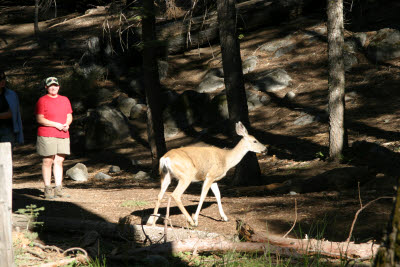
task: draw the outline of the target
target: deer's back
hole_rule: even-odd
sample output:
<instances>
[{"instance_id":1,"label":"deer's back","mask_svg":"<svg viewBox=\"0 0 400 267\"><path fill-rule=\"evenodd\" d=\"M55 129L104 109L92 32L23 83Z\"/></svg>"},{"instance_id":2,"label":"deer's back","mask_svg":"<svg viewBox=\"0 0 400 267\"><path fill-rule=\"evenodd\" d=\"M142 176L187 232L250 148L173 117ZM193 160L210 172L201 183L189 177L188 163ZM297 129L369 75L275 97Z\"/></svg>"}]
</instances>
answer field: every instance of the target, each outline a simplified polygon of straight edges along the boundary
<instances>
[{"instance_id":1,"label":"deer's back","mask_svg":"<svg viewBox=\"0 0 400 267\"><path fill-rule=\"evenodd\" d=\"M171 163L171 167L172 171L175 176L186 175L191 175L195 177L195 180L204 180L207 174L212 175L217 177L224 176L226 172L225 168L226 164L225 160L226 154L226 150L214 147L184 147L180 148L171 150L164 155L163 158L169 158Z\"/></svg>"}]
</instances>

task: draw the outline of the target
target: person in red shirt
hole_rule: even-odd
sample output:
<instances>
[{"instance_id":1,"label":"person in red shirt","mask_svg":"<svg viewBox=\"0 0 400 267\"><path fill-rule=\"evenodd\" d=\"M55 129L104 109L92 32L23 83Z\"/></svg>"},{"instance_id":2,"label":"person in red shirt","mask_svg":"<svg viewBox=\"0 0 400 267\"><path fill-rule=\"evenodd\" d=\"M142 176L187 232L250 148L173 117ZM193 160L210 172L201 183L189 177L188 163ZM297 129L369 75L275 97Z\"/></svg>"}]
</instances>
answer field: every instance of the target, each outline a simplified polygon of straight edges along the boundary
<instances>
[{"instance_id":1,"label":"person in red shirt","mask_svg":"<svg viewBox=\"0 0 400 267\"><path fill-rule=\"evenodd\" d=\"M63 162L66 156L70 154L70 150L69 127L73 120L71 104L68 98L58 94L60 87L57 77L50 77L45 80L45 87L48 93L41 97L36 104L35 115L36 113L36 119L39 124L37 135L37 144L36 146L38 154L42 156L42 174L45 186L44 195L46 199L51 199L55 197L70 197L63 192L62 184L63 178ZM52 168L55 182L55 191L51 186L51 182Z\"/></svg>"}]
</instances>

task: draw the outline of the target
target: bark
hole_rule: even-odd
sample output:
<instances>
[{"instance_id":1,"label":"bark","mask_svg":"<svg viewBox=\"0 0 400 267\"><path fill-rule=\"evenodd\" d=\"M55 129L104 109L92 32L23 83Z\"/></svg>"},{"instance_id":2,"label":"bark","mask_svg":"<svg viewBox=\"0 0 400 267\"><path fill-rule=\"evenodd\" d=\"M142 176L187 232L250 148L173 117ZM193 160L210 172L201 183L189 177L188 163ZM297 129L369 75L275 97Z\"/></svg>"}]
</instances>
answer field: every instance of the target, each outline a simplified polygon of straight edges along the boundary
<instances>
[{"instance_id":1,"label":"bark","mask_svg":"<svg viewBox=\"0 0 400 267\"><path fill-rule=\"evenodd\" d=\"M366 243L360 244L356 244L352 242L333 242L324 240L308 239L302 239L284 238L277 236L273 236L261 233L255 233L253 229L248 225L238 220L238 227L239 237L243 240L251 242L265 243L282 248L293 250L300 254L308 254L306 255L317 254L333 258L344 259L344 258L351 259L372 259L376 253L380 245Z\"/></svg>"},{"instance_id":2,"label":"bark","mask_svg":"<svg viewBox=\"0 0 400 267\"><path fill-rule=\"evenodd\" d=\"M328 51L329 73L328 83L329 91L329 155L331 159L338 160L342 154L345 147L347 147L346 140L347 140L344 122L345 117L345 103L344 99L345 93L344 88L345 84L343 52L344 37L343 16L343 0L331 1L333 0L327 0L327 10L328 20L327 24L328 32Z\"/></svg>"},{"instance_id":3,"label":"bark","mask_svg":"<svg viewBox=\"0 0 400 267\"><path fill-rule=\"evenodd\" d=\"M240 120L247 128L250 128L246 95L244 85L241 59L240 52L240 44L238 38L236 23L237 19L235 0L218 0L217 5L220 42L224 75L224 81L226 90L229 114L229 119L231 123L231 129L234 129L233 125ZM232 185L257 185L261 184L260 168L255 153L249 152L236 167Z\"/></svg>"},{"instance_id":4,"label":"bark","mask_svg":"<svg viewBox=\"0 0 400 267\"><path fill-rule=\"evenodd\" d=\"M40 34L39 27L39 21L38 23L39 17L38 19L39 15L39 0L35 0L35 4L34 19L34 34L36 39L39 40L39 32Z\"/></svg>"},{"instance_id":5,"label":"bark","mask_svg":"<svg viewBox=\"0 0 400 267\"><path fill-rule=\"evenodd\" d=\"M380 248L374 261L374 266L378 267L382 267L399 266L400 264L400 237L399 233L400 227L400 187L397 186L397 196L393 208L390 221L387 228L387 233L386 233L384 242ZM398 181L398 185L400 184L400 178Z\"/></svg>"},{"instance_id":6,"label":"bark","mask_svg":"<svg viewBox=\"0 0 400 267\"><path fill-rule=\"evenodd\" d=\"M143 63L144 81L147 103L148 107L147 112L147 123L148 141L151 149L152 163L152 169L153 175L158 173L159 160L166 151L166 147L164 135L164 128L162 116L161 104L160 83L158 70L157 55L160 48L160 42L157 43L155 29L155 13L154 2L151 0L145 0L143 3L144 14L142 24L143 54Z\"/></svg>"}]
</instances>

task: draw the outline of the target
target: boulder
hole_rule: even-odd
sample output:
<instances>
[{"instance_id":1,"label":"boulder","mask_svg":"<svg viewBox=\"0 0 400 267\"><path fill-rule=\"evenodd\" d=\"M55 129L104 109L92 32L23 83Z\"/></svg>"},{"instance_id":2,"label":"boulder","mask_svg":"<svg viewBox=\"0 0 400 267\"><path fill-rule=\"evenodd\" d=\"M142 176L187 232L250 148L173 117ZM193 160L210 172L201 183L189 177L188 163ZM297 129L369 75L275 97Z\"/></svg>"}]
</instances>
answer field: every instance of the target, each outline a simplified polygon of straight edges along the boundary
<instances>
[{"instance_id":1,"label":"boulder","mask_svg":"<svg viewBox=\"0 0 400 267\"><path fill-rule=\"evenodd\" d=\"M97 173L94 177L95 179L102 180L107 180L112 178L111 176L106 174L102 172Z\"/></svg>"},{"instance_id":2,"label":"boulder","mask_svg":"<svg viewBox=\"0 0 400 267\"><path fill-rule=\"evenodd\" d=\"M146 116L147 106L144 104L135 104L131 109L130 113L130 117L129 117L131 120L136 119L142 119L146 118Z\"/></svg>"},{"instance_id":3,"label":"boulder","mask_svg":"<svg viewBox=\"0 0 400 267\"><path fill-rule=\"evenodd\" d=\"M76 181L80 182L84 182L88 180L88 173L87 168L84 164L80 163L78 163L73 167L71 168L66 171L66 175L70 178Z\"/></svg>"},{"instance_id":4,"label":"boulder","mask_svg":"<svg viewBox=\"0 0 400 267\"><path fill-rule=\"evenodd\" d=\"M202 80L197 89L197 92L204 93L209 93L214 92L224 87L225 86L223 77L223 73L222 69L213 69L208 71Z\"/></svg>"},{"instance_id":5,"label":"boulder","mask_svg":"<svg viewBox=\"0 0 400 267\"><path fill-rule=\"evenodd\" d=\"M90 150L93 149L99 149L108 147L114 144L118 144L126 138L130 136L130 131L126 121L123 114L117 110L113 108L106 106L101 106L96 109L90 112L85 125L85 147Z\"/></svg>"},{"instance_id":6,"label":"boulder","mask_svg":"<svg viewBox=\"0 0 400 267\"><path fill-rule=\"evenodd\" d=\"M257 56L250 56L244 60L242 64L243 74L246 74L254 70L256 67L259 61Z\"/></svg>"},{"instance_id":7,"label":"boulder","mask_svg":"<svg viewBox=\"0 0 400 267\"><path fill-rule=\"evenodd\" d=\"M269 42L265 44L260 47L260 50L266 52L274 52L281 48L293 45L294 43L295 42L290 39L291 37L292 36L288 36L283 39L276 40Z\"/></svg>"},{"instance_id":8,"label":"boulder","mask_svg":"<svg viewBox=\"0 0 400 267\"><path fill-rule=\"evenodd\" d=\"M118 107L119 111L122 111L120 112L126 116L124 117L130 118L130 114L133 107L137 104L137 100L136 100L132 98L125 98L120 101L119 100Z\"/></svg>"},{"instance_id":9,"label":"boulder","mask_svg":"<svg viewBox=\"0 0 400 267\"><path fill-rule=\"evenodd\" d=\"M400 32L395 29L386 28L378 31L376 35L372 37L367 48L367 53L369 57L373 60L377 62L382 62L388 60L394 59L400 57Z\"/></svg>"},{"instance_id":10,"label":"boulder","mask_svg":"<svg viewBox=\"0 0 400 267\"><path fill-rule=\"evenodd\" d=\"M290 83L292 79L287 73L284 69L282 69L278 68L267 72L260 75L258 79L252 82L253 84L253 88L260 91L273 92L275 92L283 89L287 87Z\"/></svg>"}]
</instances>

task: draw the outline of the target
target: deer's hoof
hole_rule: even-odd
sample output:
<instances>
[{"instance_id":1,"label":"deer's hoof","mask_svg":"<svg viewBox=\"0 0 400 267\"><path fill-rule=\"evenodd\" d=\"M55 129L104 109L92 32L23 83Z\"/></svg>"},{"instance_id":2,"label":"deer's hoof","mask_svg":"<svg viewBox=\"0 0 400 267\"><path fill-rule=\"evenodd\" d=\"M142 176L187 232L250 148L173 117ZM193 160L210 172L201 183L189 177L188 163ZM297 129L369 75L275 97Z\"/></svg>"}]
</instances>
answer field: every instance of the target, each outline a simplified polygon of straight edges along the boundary
<instances>
[{"instance_id":1,"label":"deer's hoof","mask_svg":"<svg viewBox=\"0 0 400 267\"><path fill-rule=\"evenodd\" d=\"M197 227L198 225L198 221L196 220L194 221L189 221L189 224L193 227Z\"/></svg>"},{"instance_id":2,"label":"deer's hoof","mask_svg":"<svg viewBox=\"0 0 400 267\"><path fill-rule=\"evenodd\" d=\"M160 214L151 214L148 219L146 223L146 225L148 225L155 226L155 225L157 221L160 216Z\"/></svg>"}]
</instances>

